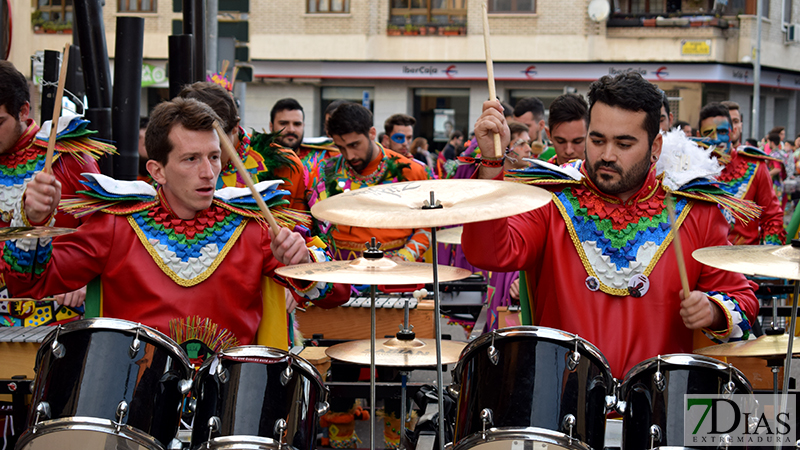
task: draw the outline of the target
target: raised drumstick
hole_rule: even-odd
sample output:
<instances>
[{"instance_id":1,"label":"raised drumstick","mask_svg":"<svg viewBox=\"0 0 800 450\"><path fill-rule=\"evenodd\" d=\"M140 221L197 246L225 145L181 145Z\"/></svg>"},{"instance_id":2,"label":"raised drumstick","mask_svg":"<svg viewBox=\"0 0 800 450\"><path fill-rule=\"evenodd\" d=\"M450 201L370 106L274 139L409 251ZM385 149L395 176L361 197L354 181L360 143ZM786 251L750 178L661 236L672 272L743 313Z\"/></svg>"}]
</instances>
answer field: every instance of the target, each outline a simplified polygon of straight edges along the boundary
<instances>
[{"instance_id":1,"label":"raised drumstick","mask_svg":"<svg viewBox=\"0 0 800 450\"><path fill-rule=\"evenodd\" d=\"M675 216L674 203L671 195L668 195L666 204L673 235L673 246L676 254L676 258L683 290L684 290L684 297L688 298L691 293L684 260L679 232L676 222Z\"/></svg>"},{"instance_id":2,"label":"raised drumstick","mask_svg":"<svg viewBox=\"0 0 800 450\"><path fill-rule=\"evenodd\" d=\"M242 162L234 148L228 136L217 121L214 121L214 127L219 137L221 146L224 152L227 153L231 161L251 192L262 214L269 224L271 230L276 237L280 231L280 227L275 220L261 196L255 188L254 184Z\"/></svg>"},{"instance_id":3,"label":"raised drumstick","mask_svg":"<svg viewBox=\"0 0 800 450\"><path fill-rule=\"evenodd\" d=\"M64 48L55 101L54 103L53 114L45 161L45 165L43 171L46 173L51 173L51 169L55 146L59 120L61 112L61 106L66 78L69 58L69 51L70 45L68 42Z\"/></svg>"},{"instance_id":4,"label":"raised drumstick","mask_svg":"<svg viewBox=\"0 0 800 450\"><path fill-rule=\"evenodd\" d=\"M483 14L483 30L486 61L489 96L490 100L496 100L496 90L493 69L493 63L491 55L489 31L488 12L487 4L485 2L482 4ZM503 154L503 149L501 149L501 142L499 133L494 133L493 137L494 141L494 158L502 158Z\"/></svg>"}]
</instances>

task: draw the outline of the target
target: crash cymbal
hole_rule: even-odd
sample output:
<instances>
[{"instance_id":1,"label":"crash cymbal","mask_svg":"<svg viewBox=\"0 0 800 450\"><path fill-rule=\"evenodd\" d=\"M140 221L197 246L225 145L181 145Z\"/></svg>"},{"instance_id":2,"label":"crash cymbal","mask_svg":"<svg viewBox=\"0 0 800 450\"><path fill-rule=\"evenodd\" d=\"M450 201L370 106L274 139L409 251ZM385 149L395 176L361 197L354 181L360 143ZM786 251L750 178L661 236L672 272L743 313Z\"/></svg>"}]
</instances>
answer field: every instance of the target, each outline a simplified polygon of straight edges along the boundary
<instances>
[{"instance_id":1,"label":"crash cymbal","mask_svg":"<svg viewBox=\"0 0 800 450\"><path fill-rule=\"evenodd\" d=\"M739 341L730 343L715 345L695 350L694 353L709 356L738 357L760 357L769 358L785 356L788 348L789 336L788 334L774 336L764 335L754 340ZM793 344L793 354L800 353L800 339L795 338Z\"/></svg>"},{"instance_id":2,"label":"crash cymbal","mask_svg":"<svg viewBox=\"0 0 800 450\"><path fill-rule=\"evenodd\" d=\"M750 245L737 245L733 246L725 246L711 247L695 250L692 254L695 260L707 265L724 270L750 275L758 275L785 279L800 280L800 248L792 245L780 246L766 245L762 246Z\"/></svg>"},{"instance_id":3,"label":"crash cymbal","mask_svg":"<svg viewBox=\"0 0 800 450\"><path fill-rule=\"evenodd\" d=\"M4 241L18 239L28 239L45 238L58 236L73 233L77 229L69 228L41 227L8 227L6 228L0 228L0 241Z\"/></svg>"},{"instance_id":4,"label":"crash cymbal","mask_svg":"<svg viewBox=\"0 0 800 450\"><path fill-rule=\"evenodd\" d=\"M397 262L387 258L373 259L367 259L362 257L351 261L335 261L320 263L312 263L281 267L275 270L277 274L285 277L305 280L338 283L381 285L393 285L431 283L433 279L433 264L408 262ZM472 273L465 269L438 265L439 281L451 281L458 280L469 277Z\"/></svg>"},{"instance_id":5,"label":"crash cymbal","mask_svg":"<svg viewBox=\"0 0 800 450\"><path fill-rule=\"evenodd\" d=\"M436 366L436 348L434 339L417 339L405 341L393 338L376 344L375 365L380 366L405 367L421 367ZM370 365L370 340L358 340L335 345L327 349L326 353L329 357L341 361L366 365ZM458 362L460 355L467 343L462 342L442 340L442 364L450 364Z\"/></svg>"},{"instance_id":6,"label":"crash cymbal","mask_svg":"<svg viewBox=\"0 0 800 450\"><path fill-rule=\"evenodd\" d=\"M463 226L459 226L461 227L449 228L437 231L437 241L441 243L448 244L452 244L461 245L461 238L463 231Z\"/></svg>"},{"instance_id":7,"label":"crash cymbal","mask_svg":"<svg viewBox=\"0 0 800 450\"><path fill-rule=\"evenodd\" d=\"M524 184L493 180L467 180L430 180L385 184L350 191L330 197L315 204L311 210L312 215L319 219L338 224L371 228L427 228L476 222L511 216L536 209L551 201L551 194L546 190ZM442 204L442 208L422 209L426 202L430 202L431 190L435 195L435 199Z\"/></svg>"}]
</instances>

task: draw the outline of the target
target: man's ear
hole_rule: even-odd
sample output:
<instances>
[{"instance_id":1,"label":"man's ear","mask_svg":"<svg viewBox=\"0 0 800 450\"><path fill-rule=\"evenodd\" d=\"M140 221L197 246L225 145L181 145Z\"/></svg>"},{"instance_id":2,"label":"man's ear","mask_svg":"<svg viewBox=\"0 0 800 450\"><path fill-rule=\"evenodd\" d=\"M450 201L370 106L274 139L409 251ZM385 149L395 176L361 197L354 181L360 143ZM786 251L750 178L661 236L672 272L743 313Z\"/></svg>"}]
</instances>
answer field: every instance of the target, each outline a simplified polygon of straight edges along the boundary
<instances>
[{"instance_id":1,"label":"man's ear","mask_svg":"<svg viewBox=\"0 0 800 450\"><path fill-rule=\"evenodd\" d=\"M377 132L376 128L374 126L370 128L368 138L369 136L369 140L374 142L376 140Z\"/></svg>"},{"instance_id":2,"label":"man's ear","mask_svg":"<svg viewBox=\"0 0 800 450\"><path fill-rule=\"evenodd\" d=\"M160 185L166 185L165 169L163 165L156 161L151 159L146 162L146 167L152 178Z\"/></svg>"},{"instance_id":3,"label":"man's ear","mask_svg":"<svg viewBox=\"0 0 800 450\"><path fill-rule=\"evenodd\" d=\"M651 162L656 162L659 158L661 153L663 141L663 135L660 133L658 133L655 138L652 145L651 150Z\"/></svg>"},{"instance_id":4,"label":"man's ear","mask_svg":"<svg viewBox=\"0 0 800 450\"><path fill-rule=\"evenodd\" d=\"M24 124L24 126L27 126L26 122L30 116L30 103L26 102L21 106L19 115L18 120Z\"/></svg>"}]
</instances>

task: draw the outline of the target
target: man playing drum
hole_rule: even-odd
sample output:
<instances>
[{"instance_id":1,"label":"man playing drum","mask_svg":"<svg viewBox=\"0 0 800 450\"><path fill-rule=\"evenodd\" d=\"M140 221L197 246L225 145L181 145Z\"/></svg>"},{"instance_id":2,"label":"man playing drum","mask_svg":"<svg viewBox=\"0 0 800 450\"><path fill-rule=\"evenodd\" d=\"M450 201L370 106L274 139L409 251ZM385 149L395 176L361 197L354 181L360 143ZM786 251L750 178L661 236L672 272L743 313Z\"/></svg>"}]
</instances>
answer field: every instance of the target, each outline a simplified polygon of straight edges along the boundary
<instances>
[{"instance_id":1,"label":"man playing drum","mask_svg":"<svg viewBox=\"0 0 800 450\"><path fill-rule=\"evenodd\" d=\"M552 191L553 201L541 209L509 218L465 225L462 241L465 254L471 263L486 270L526 270L533 324L574 332L597 346L608 359L614 377L621 378L633 365L659 354L692 352L694 329L701 329L717 341L747 339L758 305L750 283L740 274L722 271L695 262L690 255L695 249L726 244L728 226L715 201L725 194L697 195L693 192L674 191L676 220L680 231L691 293L685 298L681 285L675 252L669 247L673 238L667 208L667 189L654 169L661 152L663 136L659 132L661 96L657 88L637 74L625 74L614 77L606 76L592 84L589 94L590 110L585 162L572 162L574 177L549 177L547 187ZM509 129L498 101L488 101L474 129L484 156L493 155L493 133L499 133L503 147L509 144ZM480 178L500 178L502 163L484 159L478 173ZM745 215L750 203L736 203L734 214Z\"/></svg>"},{"instance_id":2,"label":"man playing drum","mask_svg":"<svg viewBox=\"0 0 800 450\"><path fill-rule=\"evenodd\" d=\"M228 197L216 196L214 188L220 171L220 142L212 124L220 119L210 107L193 99L177 98L161 104L153 111L147 131L148 170L158 184L157 195L131 194L118 195L89 182L87 187L102 193L102 199L93 198L92 209L100 209L74 233L54 239L7 241L4 245L1 265L6 272L10 290L16 295L38 297L83 286L96 277L101 277L101 315L140 322L169 334L169 328L190 322L202 322L203 329L219 337L219 341L237 341L242 344L253 344L263 314L262 297L262 276L273 276L278 265L327 260L326 253L314 247L308 248L300 235L283 228L275 237L256 213ZM27 185L24 210L31 224L52 225L52 215L60 199L61 185L52 175L39 173ZM301 283L288 280L299 302L313 301L322 306L335 306L349 299L349 285L318 283ZM276 196L282 193L272 189L261 193ZM286 329L268 330L285 337ZM283 299L279 299L278 311L283 312Z\"/></svg>"}]
</instances>

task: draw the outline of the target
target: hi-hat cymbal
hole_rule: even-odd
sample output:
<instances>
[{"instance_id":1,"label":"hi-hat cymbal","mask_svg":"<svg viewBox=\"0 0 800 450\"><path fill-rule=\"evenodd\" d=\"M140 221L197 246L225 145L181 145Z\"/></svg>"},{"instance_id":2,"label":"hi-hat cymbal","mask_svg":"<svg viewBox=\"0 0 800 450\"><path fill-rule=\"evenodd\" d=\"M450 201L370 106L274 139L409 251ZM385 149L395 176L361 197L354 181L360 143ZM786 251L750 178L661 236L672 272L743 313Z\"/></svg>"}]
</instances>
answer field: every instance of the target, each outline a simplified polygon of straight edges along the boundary
<instances>
[{"instance_id":1,"label":"hi-hat cymbal","mask_svg":"<svg viewBox=\"0 0 800 450\"><path fill-rule=\"evenodd\" d=\"M436 348L434 339L416 339L408 341L403 341L396 338L392 338L383 342L378 342L376 346L375 365L380 366L405 367L421 367L436 366ZM336 360L365 365L370 364L370 340L358 340L335 345L326 350L327 355ZM461 352L465 347L467 343L447 340L442 340L442 364L450 364L458 362Z\"/></svg>"},{"instance_id":2,"label":"hi-hat cymbal","mask_svg":"<svg viewBox=\"0 0 800 450\"><path fill-rule=\"evenodd\" d=\"M441 243L448 244L452 244L461 245L461 238L463 231L463 226L459 226L461 227L449 228L437 231L437 241Z\"/></svg>"},{"instance_id":3,"label":"hi-hat cymbal","mask_svg":"<svg viewBox=\"0 0 800 450\"><path fill-rule=\"evenodd\" d=\"M385 285L395 285L429 283L433 282L433 264L408 262L397 262L387 258L373 259L367 259L362 257L351 261L333 261L321 263L312 263L281 267L275 270L277 274L288 278L335 283ZM471 275L469 270L447 266L438 265L438 271L439 281L451 281L463 279Z\"/></svg>"},{"instance_id":4,"label":"hi-hat cymbal","mask_svg":"<svg viewBox=\"0 0 800 450\"><path fill-rule=\"evenodd\" d=\"M8 227L6 228L0 228L0 241L4 241L18 239L32 239L53 237L73 233L77 229L69 228L41 227Z\"/></svg>"},{"instance_id":5,"label":"hi-hat cymbal","mask_svg":"<svg viewBox=\"0 0 800 450\"><path fill-rule=\"evenodd\" d=\"M774 336L764 335L754 340L739 341L711 346L695 350L694 353L708 356L739 357L761 357L768 358L786 356L788 346L789 338L788 334ZM793 348L793 354L800 353L800 339L794 337Z\"/></svg>"},{"instance_id":6,"label":"hi-hat cymbal","mask_svg":"<svg viewBox=\"0 0 800 450\"><path fill-rule=\"evenodd\" d=\"M785 279L800 280L800 247L795 247L791 245L781 246L766 245L762 246L750 245L738 245L734 246L725 246L711 247L695 250L692 254L695 260L707 265L724 270L741 273L748 275L758 275Z\"/></svg>"},{"instance_id":7,"label":"hi-hat cymbal","mask_svg":"<svg viewBox=\"0 0 800 450\"><path fill-rule=\"evenodd\" d=\"M476 222L511 216L533 210L547 204L551 199L551 194L546 190L524 184L493 180L467 180L426 180L378 185L350 191L330 197L315 204L310 211L314 217L336 224L372 228L427 228ZM430 192L433 191L437 202L441 202L442 208L423 209L425 203L430 201Z\"/></svg>"}]
</instances>

